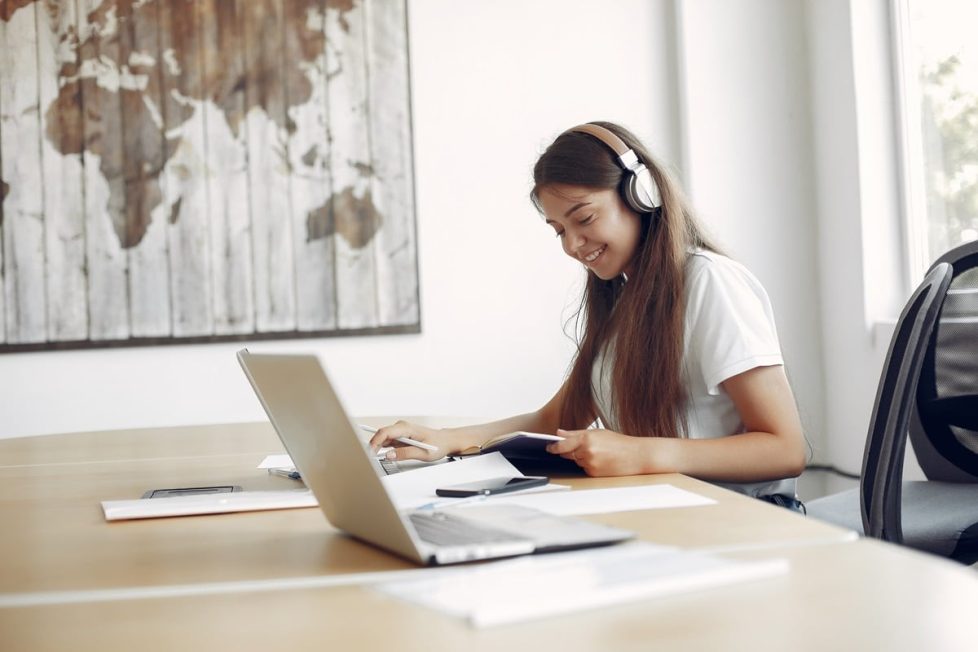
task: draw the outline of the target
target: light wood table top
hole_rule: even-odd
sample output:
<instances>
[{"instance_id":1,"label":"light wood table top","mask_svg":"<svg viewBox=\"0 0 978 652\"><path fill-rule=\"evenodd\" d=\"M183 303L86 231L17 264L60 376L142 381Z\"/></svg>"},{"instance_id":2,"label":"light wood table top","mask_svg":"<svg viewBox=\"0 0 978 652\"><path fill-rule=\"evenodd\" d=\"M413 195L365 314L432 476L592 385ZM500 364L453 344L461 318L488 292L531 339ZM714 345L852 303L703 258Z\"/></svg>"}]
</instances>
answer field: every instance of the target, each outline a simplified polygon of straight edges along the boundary
<instances>
[{"instance_id":1,"label":"light wood table top","mask_svg":"<svg viewBox=\"0 0 978 652\"><path fill-rule=\"evenodd\" d=\"M665 482L715 499L716 505L598 515L589 518L635 531L640 539L690 549L713 550L738 559L786 557L792 566L789 575L758 582L486 630L473 630L461 621L385 596L365 586L296 585L308 578L332 580L345 574L410 569L413 564L337 533L316 508L106 523L98 501L138 497L149 488L235 483L247 489L295 488L295 482L254 468L265 455L282 451L269 424L231 425L71 434L0 441L0 595L22 606L0 607L0 650L176 649L284 647L295 649L385 649L432 650L524 648L556 642L565 650L836 648L920 649L973 641L973 629L962 611L978 603L978 579L970 569L877 541L855 540L845 531L681 475L622 478L561 478L578 489ZM154 598L154 591L202 586L219 587L204 594ZM108 600L113 590L145 592L142 599ZM250 581L264 590L237 590Z\"/></svg>"}]
</instances>

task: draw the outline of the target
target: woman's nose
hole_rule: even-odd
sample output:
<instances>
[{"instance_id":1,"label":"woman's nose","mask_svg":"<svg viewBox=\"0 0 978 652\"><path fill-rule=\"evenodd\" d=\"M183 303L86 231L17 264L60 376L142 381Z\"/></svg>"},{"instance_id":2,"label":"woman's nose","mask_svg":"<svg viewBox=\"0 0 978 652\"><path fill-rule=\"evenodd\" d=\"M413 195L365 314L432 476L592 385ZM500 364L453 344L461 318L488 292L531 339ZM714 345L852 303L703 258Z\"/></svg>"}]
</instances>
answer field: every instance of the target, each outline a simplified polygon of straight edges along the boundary
<instances>
[{"instance_id":1,"label":"woman's nose","mask_svg":"<svg viewBox=\"0 0 978 652\"><path fill-rule=\"evenodd\" d=\"M576 256L580 248L586 243L586 239L580 233L572 233L567 231L563 240L564 249L567 254L571 256Z\"/></svg>"}]
</instances>

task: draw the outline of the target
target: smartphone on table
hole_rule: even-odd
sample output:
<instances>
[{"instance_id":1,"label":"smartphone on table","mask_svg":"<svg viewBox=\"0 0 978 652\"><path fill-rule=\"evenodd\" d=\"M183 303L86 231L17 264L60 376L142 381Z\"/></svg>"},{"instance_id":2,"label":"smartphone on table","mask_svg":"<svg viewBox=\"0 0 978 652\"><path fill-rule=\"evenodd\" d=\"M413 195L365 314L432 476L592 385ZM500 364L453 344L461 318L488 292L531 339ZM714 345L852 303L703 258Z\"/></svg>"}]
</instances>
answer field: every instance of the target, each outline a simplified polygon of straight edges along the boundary
<instances>
[{"instance_id":1,"label":"smartphone on table","mask_svg":"<svg viewBox=\"0 0 978 652\"><path fill-rule=\"evenodd\" d=\"M436 495L444 497L464 497L480 495L491 495L515 491L528 488L546 485L550 480L544 476L525 476L521 477L501 477L448 486L436 489Z\"/></svg>"}]
</instances>

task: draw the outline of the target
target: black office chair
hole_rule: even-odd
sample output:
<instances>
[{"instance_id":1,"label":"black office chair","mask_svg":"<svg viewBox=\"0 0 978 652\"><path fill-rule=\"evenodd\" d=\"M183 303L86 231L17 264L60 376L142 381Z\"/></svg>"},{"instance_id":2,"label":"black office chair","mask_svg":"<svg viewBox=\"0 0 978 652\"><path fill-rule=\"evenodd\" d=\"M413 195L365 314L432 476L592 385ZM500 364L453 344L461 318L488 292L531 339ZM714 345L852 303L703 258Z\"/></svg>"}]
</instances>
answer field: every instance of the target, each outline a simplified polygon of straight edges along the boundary
<instances>
[{"instance_id":1,"label":"black office chair","mask_svg":"<svg viewBox=\"0 0 978 652\"><path fill-rule=\"evenodd\" d=\"M978 483L978 241L973 241L951 250L939 258L934 264L947 263L953 267L952 281L939 318L936 335L926 353L911 414L910 440L924 474L930 480L963 483Z\"/></svg>"},{"instance_id":2,"label":"black office chair","mask_svg":"<svg viewBox=\"0 0 978 652\"><path fill-rule=\"evenodd\" d=\"M968 563L978 559L978 485L935 481L903 482L903 462L910 420L925 359L936 338L938 319L951 283L954 268L949 262L939 261L933 266L908 302L899 318L883 367L865 448L859 488L808 502L808 515L861 532L868 536L908 546Z\"/></svg>"}]
</instances>

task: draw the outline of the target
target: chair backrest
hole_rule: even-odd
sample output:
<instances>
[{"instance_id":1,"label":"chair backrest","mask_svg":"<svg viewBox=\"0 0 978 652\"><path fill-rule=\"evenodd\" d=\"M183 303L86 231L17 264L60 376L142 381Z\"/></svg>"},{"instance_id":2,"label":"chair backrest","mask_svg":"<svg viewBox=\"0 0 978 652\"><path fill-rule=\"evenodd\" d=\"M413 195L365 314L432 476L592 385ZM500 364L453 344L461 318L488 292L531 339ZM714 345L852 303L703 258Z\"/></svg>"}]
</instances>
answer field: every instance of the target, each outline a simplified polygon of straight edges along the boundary
<instances>
[{"instance_id":1,"label":"chair backrest","mask_svg":"<svg viewBox=\"0 0 978 652\"><path fill-rule=\"evenodd\" d=\"M903 462L912 405L927 345L934 334L938 315L952 277L952 265L941 262L932 268L910 298L899 318L885 360L872 415L864 453L860 487L860 503L864 532L868 536L902 544L902 530L900 506L902 495Z\"/></svg>"},{"instance_id":2,"label":"chair backrest","mask_svg":"<svg viewBox=\"0 0 978 652\"><path fill-rule=\"evenodd\" d=\"M978 240L951 249L934 263L949 263L953 268L952 281L939 316L936 335L930 343L925 355L911 416L910 440L924 474L928 479L949 482L978 482Z\"/></svg>"}]
</instances>

